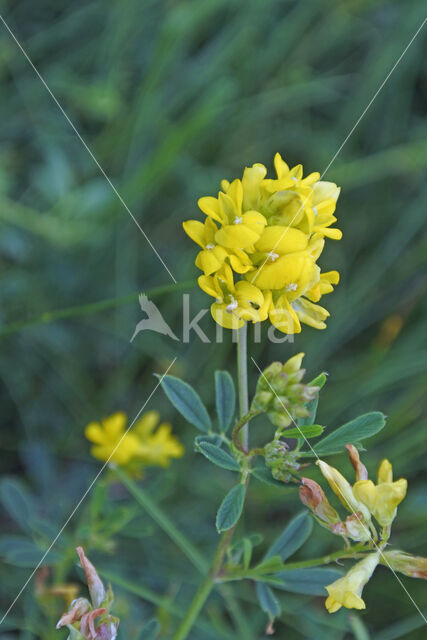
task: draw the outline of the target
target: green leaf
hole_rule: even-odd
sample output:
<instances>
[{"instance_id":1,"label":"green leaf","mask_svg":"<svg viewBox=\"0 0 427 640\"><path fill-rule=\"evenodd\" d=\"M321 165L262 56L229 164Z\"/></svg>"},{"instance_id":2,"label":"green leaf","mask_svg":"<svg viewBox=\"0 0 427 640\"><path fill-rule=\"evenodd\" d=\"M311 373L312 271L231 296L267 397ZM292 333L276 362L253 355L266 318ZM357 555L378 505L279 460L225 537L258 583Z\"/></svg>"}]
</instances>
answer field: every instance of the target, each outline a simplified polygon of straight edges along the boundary
<instances>
[{"instance_id":1,"label":"green leaf","mask_svg":"<svg viewBox=\"0 0 427 640\"><path fill-rule=\"evenodd\" d=\"M20 536L5 536L0 539L0 554L6 563L21 567L30 568L36 567L40 562L45 551L40 548L32 541ZM42 563L49 566L57 564L61 559L61 555L55 550L51 550Z\"/></svg>"},{"instance_id":2,"label":"green leaf","mask_svg":"<svg viewBox=\"0 0 427 640\"><path fill-rule=\"evenodd\" d=\"M222 437L220 435L214 434L212 435L199 435L195 437L194 442L195 450L198 451L198 447L200 443L205 442L219 447L222 445L223 441Z\"/></svg>"},{"instance_id":3,"label":"green leaf","mask_svg":"<svg viewBox=\"0 0 427 640\"><path fill-rule=\"evenodd\" d=\"M160 624L157 620L153 618L146 623L143 628L140 632L138 636L138 640L155 640L158 636L160 629Z\"/></svg>"},{"instance_id":4,"label":"green leaf","mask_svg":"<svg viewBox=\"0 0 427 640\"><path fill-rule=\"evenodd\" d=\"M232 422L235 412L236 396L234 384L232 377L227 371L215 371L216 408L220 426L222 431L226 432Z\"/></svg>"},{"instance_id":5,"label":"green leaf","mask_svg":"<svg viewBox=\"0 0 427 640\"><path fill-rule=\"evenodd\" d=\"M196 445L197 450L205 456L209 461L218 466L225 469L233 471L240 471L240 467L237 461L228 453L223 450L219 447L214 445L207 442L201 442Z\"/></svg>"},{"instance_id":6,"label":"green leaf","mask_svg":"<svg viewBox=\"0 0 427 640\"><path fill-rule=\"evenodd\" d=\"M202 431L208 432L211 427L211 420L205 407L196 391L187 383L173 376L167 375L162 377L157 376L161 381L161 385L167 396L173 405L187 421Z\"/></svg>"},{"instance_id":7,"label":"green leaf","mask_svg":"<svg viewBox=\"0 0 427 640\"><path fill-rule=\"evenodd\" d=\"M277 555L284 561L295 553L305 542L311 534L313 526L313 520L306 511L299 514L291 520L282 533L269 548L265 557L266 559Z\"/></svg>"},{"instance_id":8,"label":"green leaf","mask_svg":"<svg viewBox=\"0 0 427 640\"><path fill-rule=\"evenodd\" d=\"M341 452L345 447L346 444L350 444L361 441L374 435L380 431L385 425L385 416L380 412L371 412L360 416L349 422L343 425L317 443L314 448L314 452L304 452L304 455L311 457L328 455Z\"/></svg>"},{"instance_id":9,"label":"green leaf","mask_svg":"<svg viewBox=\"0 0 427 640\"><path fill-rule=\"evenodd\" d=\"M270 587L260 582L257 582L256 587L256 592L258 600L263 611L268 615L271 620L279 616L281 612L281 608L279 603L275 595Z\"/></svg>"},{"instance_id":10,"label":"green leaf","mask_svg":"<svg viewBox=\"0 0 427 640\"><path fill-rule=\"evenodd\" d=\"M343 575L341 571L335 569L323 568L310 568L306 569L297 569L278 572L274 578L280 578L281 584L276 584L277 588L294 593L313 595L328 595L325 587Z\"/></svg>"},{"instance_id":11,"label":"green leaf","mask_svg":"<svg viewBox=\"0 0 427 640\"><path fill-rule=\"evenodd\" d=\"M28 528L29 522L35 513L35 507L31 496L23 484L19 481L12 478L3 478L0 483L0 499L9 515L24 529Z\"/></svg>"},{"instance_id":12,"label":"green leaf","mask_svg":"<svg viewBox=\"0 0 427 640\"><path fill-rule=\"evenodd\" d=\"M238 484L230 490L223 500L218 510L216 518L216 526L219 533L227 530L234 526L240 517L243 509L245 494L245 488L243 484Z\"/></svg>"},{"instance_id":13,"label":"green leaf","mask_svg":"<svg viewBox=\"0 0 427 640\"><path fill-rule=\"evenodd\" d=\"M301 438L302 440L310 438L317 437L323 433L325 427L318 425L304 425L300 427L296 428L287 429L283 431L283 437L288 438Z\"/></svg>"}]
</instances>

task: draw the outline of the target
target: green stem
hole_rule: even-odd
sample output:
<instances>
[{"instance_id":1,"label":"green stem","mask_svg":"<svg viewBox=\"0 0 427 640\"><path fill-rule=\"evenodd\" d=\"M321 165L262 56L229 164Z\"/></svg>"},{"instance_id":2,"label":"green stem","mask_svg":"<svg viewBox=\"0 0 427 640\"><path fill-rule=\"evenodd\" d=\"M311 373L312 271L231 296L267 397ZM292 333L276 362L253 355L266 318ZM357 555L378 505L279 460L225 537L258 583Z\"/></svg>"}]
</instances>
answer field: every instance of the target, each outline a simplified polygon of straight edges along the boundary
<instances>
[{"instance_id":1,"label":"green stem","mask_svg":"<svg viewBox=\"0 0 427 640\"><path fill-rule=\"evenodd\" d=\"M238 386L239 402L240 416L243 417L249 412L248 388L247 365L247 322L238 330L237 339L237 364ZM248 426L246 422L241 429L242 449L247 452L249 447Z\"/></svg>"},{"instance_id":2,"label":"green stem","mask_svg":"<svg viewBox=\"0 0 427 640\"><path fill-rule=\"evenodd\" d=\"M221 581L220 575L225 557L232 538L237 525L237 523L222 535L208 574L196 593L184 619L174 636L173 640L185 640L193 625L216 583ZM234 430L241 431L243 435L241 445L237 447L248 453L248 433L247 420L249 409L247 375L247 326L246 324L238 331L237 354L238 386L240 419ZM248 472L245 477L245 492L246 492L250 476Z\"/></svg>"},{"instance_id":3,"label":"green stem","mask_svg":"<svg viewBox=\"0 0 427 640\"><path fill-rule=\"evenodd\" d=\"M208 575L200 586L191 604L183 621L174 636L174 640L184 640L187 636L194 624L214 585L214 581L210 575Z\"/></svg>"},{"instance_id":4,"label":"green stem","mask_svg":"<svg viewBox=\"0 0 427 640\"><path fill-rule=\"evenodd\" d=\"M205 573L207 568L207 564L205 560L198 550L193 544L175 525L170 519L157 505L146 492L131 479L125 471L118 467L113 470L116 475L136 500L159 526L175 543L199 571Z\"/></svg>"},{"instance_id":5,"label":"green stem","mask_svg":"<svg viewBox=\"0 0 427 640\"><path fill-rule=\"evenodd\" d=\"M355 545L349 549L339 550L330 554L321 557L289 563L287 563L282 567L280 571L292 570L326 565L338 560L358 557L365 552L370 551L363 542L359 544ZM246 579L254 579L254 574L246 572L234 572L220 578L224 582Z\"/></svg>"},{"instance_id":6,"label":"green stem","mask_svg":"<svg viewBox=\"0 0 427 640\"><path fill-rule=\"evenodd\" d=\"M139 293L135 292L124 296L106 299L81 305L77 305L61 309L45 312L37 317L23 321L13 322L3 326L0 331L0 337L15 333L42 324L46 324L74 317L85 316L98 313L108 309L135 302L138 300ZM152 298L167 293L193 288L198 283L194 280L168 285L161 286L146 290L145 294Z\"/></svg>"}]
</instances>

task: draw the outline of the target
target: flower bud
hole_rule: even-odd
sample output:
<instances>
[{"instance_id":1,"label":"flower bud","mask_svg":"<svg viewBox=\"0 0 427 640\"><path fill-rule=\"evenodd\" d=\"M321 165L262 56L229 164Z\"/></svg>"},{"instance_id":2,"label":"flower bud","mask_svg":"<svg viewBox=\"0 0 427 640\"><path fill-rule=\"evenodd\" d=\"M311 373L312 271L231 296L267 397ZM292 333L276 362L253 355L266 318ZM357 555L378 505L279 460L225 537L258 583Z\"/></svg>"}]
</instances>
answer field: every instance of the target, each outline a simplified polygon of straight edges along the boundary
<instances>
[{"instance_id":1,"label":"flower bud","mask_svg":"<svg viewBox=\"0 0 427 640\"><path fill-rule=\"evenodd\" d=\"M318 465L323 475L336 495L347 510L353 513L361 512L363 522L370 522L370 513L364 503L355 497L352 487L339 471L322 460L318 460L316 464Z\"/></svg>"},{"instance_id":2,"label":"flower bud","mask_svg":"<svg viewBox=\"0 0 427 640\"><path fill-rule=\"evenodd\" d=\"M266 465L270 468L272 475L276 480L287 483L291 480L291 472L300 470L305 465L301 465L298 461L298 452L289 451L288 445L284 442L276 439L266 445L264 449Z\"/></svg>"},{"instance_id":3,"label":"flower bud","mask_svg":"<svg viewBox=\"0 0 427 640\"><path fill-rule=\"evenodd\" d=\"M116 640L119 624L119 619L112 616L109 611L113 603L113 593L110 586L107 592L95 568L86 556L82 548L78 546L77 550L83 570L84 569L92 601L92 604L86 598L80 598L71 603L69 611L62 616L58 622L57 629L66 626L69 631L69 640Z\"/></svg>"},{"instance_id":4,"label":"flower bud","mask_svg":"<svg viewBox=\"0 0 427 640\"><path fill-rule=\"evenodd\" d=\"M79 598L73 602L72 601L71 607L68 612L62 615L56 626L57 629L69 625L71 625L80 620L91 608L91 606L88 600L84 598Z\"/></svg>"},{"instance_id":5,"label":"flower bud","mask_svg":"<svg viewBox=\"0 0 427 640\"><path fill-rule=\"evenodd\" d=\"M381 564L410 577L427 579L427 558L412 555L403 551L397 550L393 550L384 552L381 558Z\"/></svg>"},{"instance_id":6,"label":"flower bud","mask_svg":"<svg viewBox=\"0 0 427 640\"><path fill-rule=\"evenodd\" d=\"M360 460L359 452L355 446L351 444L346 445L346 447L349 452L350 458L351 463L355 470L356 474L356 481L363 480L368 480L368 473L366 468Z\"/></svg>"},{"instance_id":7,"label":"flower bud","mask_svg":"<svg viewBox=\"0 0 427 640\"><path fill-rule=\"evenodd\" d=\"M340 522L339 516L335 509L332 507L327 499L325 494L318 483L308 478L302 478L299 493L300 500L309 508L321 523L326 524L328 528Z\"/></svg>"},{"instance_id":8,"label":"flower bud","mask_svg":"<svg viewBox=\"0 0 427 640\"><path fill-rule=\"evenodd\" d=\"M306 405L316 397L319 391L319 387L307 385L300 383L306 371L300 368L304 354L300 353L295 356L282 365L280 362L274 362L265 369L258 381L255 396L251 405L255 410L266 412L272 423L280 430L285 429L298 419L310 415Z\"/></svg>"},{"instance_id":9,"label":"flower bud","mask_svg":"<svg viewBox=\"0 0 427 640\"><path fill-rule=\"evenodd\" d=\"M106 594L104 586L95 568L86 556L82 547L77 547L77 552L79 556L82 568L84 569L93 607L98 608L104 601Z\"/></svg>"}]
</instances>

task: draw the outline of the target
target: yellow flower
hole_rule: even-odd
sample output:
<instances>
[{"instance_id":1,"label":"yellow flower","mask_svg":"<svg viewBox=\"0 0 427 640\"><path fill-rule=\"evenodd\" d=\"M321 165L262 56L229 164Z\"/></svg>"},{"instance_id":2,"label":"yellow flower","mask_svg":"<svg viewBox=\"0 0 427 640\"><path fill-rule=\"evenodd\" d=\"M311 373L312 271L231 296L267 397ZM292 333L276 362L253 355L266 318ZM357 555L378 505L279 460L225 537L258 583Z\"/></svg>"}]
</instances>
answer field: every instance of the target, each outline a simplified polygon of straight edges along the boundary
<instances>
[{"instance_id":1,"label":"yellow flower","mask_svg":"<svg viewBox=\"0 0 427 640\"><path fill-rule=\"evenodd\" d=\"M86 438L94 444L90 452L96 459L113 462L119 465L135 464L135 466L148 465L167 467L171 458L180 458L185 452L180 442L171 432L171 426L166 423L159 424L159 414L155 411L150 411L144 414L126 433L127 416L122 412L118 412L104 419L100 423L94 422L87 425L85 432Z\"/></svg>"},{"instance_id":2,"label":"yellow flower","mask_svg":"<svg viewBox=\"0 0 427 640\"><path fill-rule=\"evenodd\" d=\"M381 551L373 553L369 553L364 559L357 563L348 571L346 575L325 587L329 595L325 602L325 606L329 613L334 613L342 607L358 609L365 609L366 605L361 596L364 587L372 575L379 562Z\"/></svg>"},{"instance_id":3,"label":"yellow flower","mask_svg":"<svg viewBox=\"0 0 427 640\"><path fill-rule=\"evenodd\" d=\"M258 322L261 318L260 310L264 305L264 297L261 291L257 287L250 283L242 280L234 283L232 268L225 264L223 269L213 276L200 276L198 280L200 288L217 300L211 307L212 316L217 323L225 328L238 329L247 321Z\"/></svg>"},{"instance_id":4,"label":"yellow flower","mask_svg":"<svg viewBox=\"0 0 427 640\"><path fill-rule=\"evenodd\" d=\"M376 485L370 480L360 480L356 482L353 488L353 492L356 498L366 506L381 526L386 527L391 525L397 513L397 507L400 503L405 498L407 489L407 480L403 478L393 482L392 465L388 460L383 460L378 471L378 484Z\"/></svg>"},{"instance_id":5,"label":"yellow flower","mask_svg":"<svg viewBox=\"0 0 427 640\"><path fill-rule=\"evenodd\" d=\"M277 178L268 180L266 167L259 163L245 169L242 178L229 182L223 179L218 197L201 197L198 204L207 217L205 223L193 220L183 222L184 230L202 249L196 259L196 265L205 275L198 280L201 288L218 299L218 307L212 307L214 319L225 327L236 328L248 320L256 322L269 318L273 325L284 333L299 333L302 322L318 329L324 329L328 311L316 303L340 281L338 271L321 272L317 261L322 252L326 238L341 239L341 231L332 227L336 219L334 214L340 190L334 183L321 181L319 173L312 173L304 178L301 164L290 168L277 153L274 162ZM227 267L244 278L258 290L240 287L238 281L224 291L221 281L231 281L225 272ZM240 298L247 298L244 304L236 303L236 294L239 289ZM231 316L223 319L224 310ZM258 313L249 312L253 306Z\"/></svg>"}]
</instances>

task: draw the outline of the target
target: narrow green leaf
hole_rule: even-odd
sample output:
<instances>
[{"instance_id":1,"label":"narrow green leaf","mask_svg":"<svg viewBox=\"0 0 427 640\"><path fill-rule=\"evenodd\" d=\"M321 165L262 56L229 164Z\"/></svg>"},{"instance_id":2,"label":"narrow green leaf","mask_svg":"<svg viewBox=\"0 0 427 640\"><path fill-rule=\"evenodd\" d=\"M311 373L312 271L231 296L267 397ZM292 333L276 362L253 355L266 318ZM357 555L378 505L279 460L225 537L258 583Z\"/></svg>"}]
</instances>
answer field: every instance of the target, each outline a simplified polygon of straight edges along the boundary
<instances>
[{"instance_id":1,"label":"narrow green leaf","mask_svg":"<svg viewBox=\"0 0 427 640\"><path fill-rule=\"evenodd\" d=\"M343 575L341 571L335 569L323 568L309 568L307 569L297 569L279 572L275 576L275 578L280 578L281 582L277 587L283 590L301 594L314 595L328 595L325 587Z\"/></svg>"},{"instance_id":2,"label":"narrow green leaf","mask_svg":"<svg viewBox=\"0 0 427 640\"><path fill-rule=\"evenodd\" d=\"M197 450L205 456L209 461L218 466L225 469L233 471L241 471L238 462L228 453L213 444L206 442L201 442L196 445Z\"/></svg>"},{"instance_id":3,"label":"narrow green leaf","mask_svg":"<svg viewBox=\"0 0 427 640\"><path fill-rule=\"evenodd\" d=\"M234 384L232 377L227 371L215 371L216 408L220 426L222 431L226 432L232 422L235 412L236 396Z\"/></svg>"},{"instance_id":4,"label":"narrow green leaf","mask_svg":"<svg viewBox=\"0 0 427 640\"><path fill-rule=\"evenodd\" d=\"M266 559L277 555L284 561L295 553L305 542L311 534L313 526L313 520L307 512L302 512L292 519L281 534L270 547L265 555Z\"/></svg>"},{"instance_id":5,"label":"narrow green leaf","mask_svg":"<svg viewBox=\"0 0 427 640\"><path fill-rule=\"evenodd\" d=\"M283 437L288 438L298 438L305 439L317 437L321 435L326 427L319 425L304 425L297 428L286 429L283 433Z\"/></svg>"},{"instance_id":6,"label":"narrow green leaf","mask_svg":"<svg viewBox=\"0 0 427 640\"><path fill-rule=\"evenodd\" d=\"M218 510L216 518L216 525L218 532L226 531L227 530L234 526L240 517L243 509L245 494L245 488L242 484L238 484L230 490L223 500Z\"/></svg>"},{"instance_id":7,"label":"narrow green leaf","mask_svg":"<svg viewBox=\"0 0 427 640\"><path fill-rule=\"evenodd\" d=\"M173 405L181 414L186 420L199 429L206 432L210 430L211 426L211 420L205 407L196 391L187 383L173 376L167 375L162 378L158 376L161 381L161 385L167 396Z\"/></svg>"},{"instance_id":8,"label":"narrow green leaf","mask_svg":"<svg viewBox=\"0 0 427 640\"><path fill-rule=\"evenodd\" d=\"M256 592L258 600L263 611L268 615L271 620L279 616L281 612L281 608L279 603L275 595L270 587L260 582L257 582L256 587Z\"/></svg>"},{"instance_id":9,"label":"narrow green leaf","mask_svg":"<svg viewBox=\"0 0 427 640\"><path fill-rule=\"evenodd\" d=\"M317 455L322 456L341 452L345 447L346 444L350 444L361 441L374 435L380 431L385 425L385 416L380 412L371 412L360 416L349 422L343 425L328 435L315 445L314 449L315 453L311 452L304 452L305 456L313 457Z\"/></svg>"}]
</instances>

